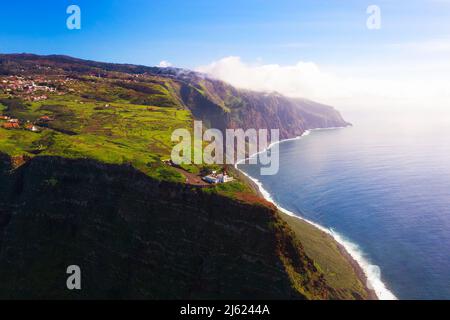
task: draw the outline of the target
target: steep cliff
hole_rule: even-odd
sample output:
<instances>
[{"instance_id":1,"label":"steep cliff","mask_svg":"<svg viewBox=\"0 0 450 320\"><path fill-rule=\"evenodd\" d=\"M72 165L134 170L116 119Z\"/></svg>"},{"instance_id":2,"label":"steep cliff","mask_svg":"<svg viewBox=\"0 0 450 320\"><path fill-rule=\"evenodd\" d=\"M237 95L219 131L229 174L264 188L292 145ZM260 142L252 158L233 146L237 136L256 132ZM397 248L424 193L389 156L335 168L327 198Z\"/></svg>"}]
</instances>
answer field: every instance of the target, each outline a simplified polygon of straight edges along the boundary
<instances>
[{"instance_id":1,"label":"steep cliff","mask_svg":"<svg viewBox=\"0 0 450 320\"><path fill-rule=\"evenodd\" d=\"M234 200L184 185L156 181L128 166L107 165L88 160L70 160L54 157L38 157L15 170L10 170L8 157L1 155L0 220L0 298L135 298L166 299L189 298L233 298L316 299L339 298L340 294L326 284L325 280L287 226L278 216L276 210L268 204L252 204ZM83 288L80 292L69 292L65 285L67 265L77 264L82 268Z\"/></svg>"},{"instance_id":2,"label":"steep cliff","mask_svg":"<svg viewBox=\"0 0 450 320\"><path fill-rule=\"evenodd\" d=\"M20 120L22 127L9 130L0 128L0 298L123 298L156 299L205 298L343 299L368 298L368 293L350 265L325 238L304 226L289 222L274 206L257 196L244 178L236 174L237 181L222 187L200 188L186 184L182 174L165 163L173 145L169 137L175 128L190 128L194 119L204 120L206 126L222 129L231 128L280 129L281 138L294 137L311 128L347 125L338 112L330 107L299 99L290 99L279 95L244 91L197 73L184 70L100 63L59 56L0 55L0 78L13 88L0 93L0 113ZM83 288L78 293L66 289L66 267L77 264L82 268ZM204 168L191 166L184 168L194 175ZM34 93L36 82L47 93L42 101L42 92ZM325 246L330 258L315 254ZM26 128L33 122L40 128L36 133ZM336 270L345 270L345 275L336 280ZM314 254L320 258L319 262L313 259Z\"/></svg>"},{"instance_id":3,"label":"steep cliff","mask_svg":"<svg viewBox=\"0 0 450 320\"><path fill-rule=\"evenodd\" d=\"M280 139L292 138L300 135L309 129L350 126L350 124L344 120L340 113L332 107L321 104L305 99L291 98L275 93L254 92L235 88L221 81L210 78L204 75L193 72L162 70L161 72L167 72L176 79L184 83L181 90L183 101L192 111L195 117L204 121L211 127L218 128L223 130L229 128L280 129Z\"/></svg>"}]
</instances>

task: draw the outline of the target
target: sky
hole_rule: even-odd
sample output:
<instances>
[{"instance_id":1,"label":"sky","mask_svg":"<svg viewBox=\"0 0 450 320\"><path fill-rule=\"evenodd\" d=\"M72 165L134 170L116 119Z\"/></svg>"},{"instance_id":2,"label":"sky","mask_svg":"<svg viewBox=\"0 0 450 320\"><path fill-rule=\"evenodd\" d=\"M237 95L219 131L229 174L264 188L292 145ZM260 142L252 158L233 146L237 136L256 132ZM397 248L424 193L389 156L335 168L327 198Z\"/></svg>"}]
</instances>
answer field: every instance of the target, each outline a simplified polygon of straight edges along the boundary
<instances>
[{"instance_id":1,"label":"sky","mask_svg":"<svg viewBox=\"0 0 450 320\"><path fill-rule=\"evenodd\" d=\"M0 53L64 54L99 61L183 67L202 71L240 87L257 90L276 91L291 96L300 96L350 109L361 105L423 107L432 100L434 105L445 107L450 105L450 0L308 0L229 0L225 1L205 0L186 1L176 0L70 0L37 1L2 1L0 9ZM68 6L75 4L81 8L81 30L69 30L66 25ZM380 9L380 29L369 29L366 24L370 16L366 10L372 4Z\"/></svg>"}]
</instances>

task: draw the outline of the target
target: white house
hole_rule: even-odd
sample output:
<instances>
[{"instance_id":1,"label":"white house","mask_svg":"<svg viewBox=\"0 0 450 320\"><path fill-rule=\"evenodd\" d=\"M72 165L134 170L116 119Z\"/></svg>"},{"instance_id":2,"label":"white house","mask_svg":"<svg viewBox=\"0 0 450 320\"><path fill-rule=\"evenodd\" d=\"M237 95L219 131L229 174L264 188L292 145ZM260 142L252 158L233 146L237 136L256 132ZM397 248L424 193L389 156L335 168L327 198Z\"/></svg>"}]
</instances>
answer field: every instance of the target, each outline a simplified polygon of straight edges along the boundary
<instances>
[{"instance_id":1,"label":"white house","mask_svg":"<svg viewBox=\"0 0 450 320\"><path fill-rule=\"evenodd\" d=\"M213 172L212 174L204 177L202 179L206 182L213 184L225 183L230 182L234 180L234 178L229 176L226 174L217 174Z\"/></svg>"}]
</instances>

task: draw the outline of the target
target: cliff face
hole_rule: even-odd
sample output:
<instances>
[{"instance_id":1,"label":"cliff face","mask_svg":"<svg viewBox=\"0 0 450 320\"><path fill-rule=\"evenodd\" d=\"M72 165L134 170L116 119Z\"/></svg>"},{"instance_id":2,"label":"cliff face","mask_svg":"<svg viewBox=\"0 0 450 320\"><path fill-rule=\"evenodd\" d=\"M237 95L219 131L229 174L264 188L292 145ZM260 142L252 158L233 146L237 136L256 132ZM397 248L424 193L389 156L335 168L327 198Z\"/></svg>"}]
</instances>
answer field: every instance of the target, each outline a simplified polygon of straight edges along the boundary
<instances>
[{"instance_id":1,"label":"cliff face","mask_svg":"<svg viewBox=\"0 0 450 320\"><path fill-rule=\"evenodd\" d=\"M309 257L298 237L287 224L274 207L251 193L229 196L183 184L184 178L161 160L167 158L172 146L170 136L174 129L190 126L193 119L204 120L205 126L221 129L231 128L280 129L280 139L301 135L307 129L348 125L335 109L309 101L287 98L279 95L244 91L197 73L184 70L100 63L59 56L0 55L0 75L7 75L9 80L25 79L55 85L58 92L50 94L46 101L31 102L24 90L1 95L0 104L2 113L25 122L45 116L52 119L37 134L24 129L10 130L0 129L0 298L87 298L186 299L190 298L241 299L314 299L365 298L366 294L355 277L351 276L354 286L331 285L335 268L322 268ZM70 265L80 265L82 273L82 290L74 293L66 289L66 268ZM242 180L226 186L241 194Z\"/></svg>"},{"instance_id":2,"label":"cliff face","mask_svg":"<svg viewBox=\"0 0 450 320\"><path fill-rule=\"evenodd\" d=\"M158 182L130 167L107 165L88 160L70 160L54 157L38 157L11 172L9 157L1 156L0 167L0 280L0 298L129 298L172 299L185 298L270 299L337 298L338 294L326 284L322 276L288 228L279 218L275 209L269 205L248 204L180 184ZM66 267L74 264L80 266L82 271L82 291L72 293L66 289Z\"/></svg>"},{"instance_id":3,"label":"cliff face","mask_svg":"<svg viewBox=\"0 0 450 320\"><path fill-rule=\"evenodd\" d=\"M173 77L182 83L181 96L183 101L197 119L202 119L208 126L224 130L228 128L257 129L280 129L280 139L292 138L299 136L309 129L337 127L342 127L350 125L343 118L339 112L332 107L304 99L286 97L276 93L263 93L237 89L221 81L212 79L193 72L180 72L166 75Z\"/></svg>"}]
</instances>

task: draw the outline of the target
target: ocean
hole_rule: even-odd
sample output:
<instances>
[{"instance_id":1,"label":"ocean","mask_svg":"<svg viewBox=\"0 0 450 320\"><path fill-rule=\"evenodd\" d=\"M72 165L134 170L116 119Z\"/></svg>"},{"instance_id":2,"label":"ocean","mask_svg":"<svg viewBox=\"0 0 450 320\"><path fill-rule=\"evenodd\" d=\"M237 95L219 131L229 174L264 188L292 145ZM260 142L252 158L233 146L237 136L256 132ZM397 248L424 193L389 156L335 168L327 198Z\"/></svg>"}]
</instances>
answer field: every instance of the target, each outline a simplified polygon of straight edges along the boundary
<instances>
[{"instance_id":1,"label":"ocean","mask_svg":"<svg viewBox=\"0 0 450 320\"><path fill-rule=\"evenodd\" d=\"M450 299L450 120L436 113L432 120L428 114L393 114L388 116L375 114L357 114L346 118L353 123L352 127L328 130L313 130L301 138L285 141L280 144L280 170L275 176L259 176L259 165L240 164L238 168L259 182L267 197L289 212L323 227L345 246L364 269L380 298L417 299Z\"/></svg>"}]
</instances>

